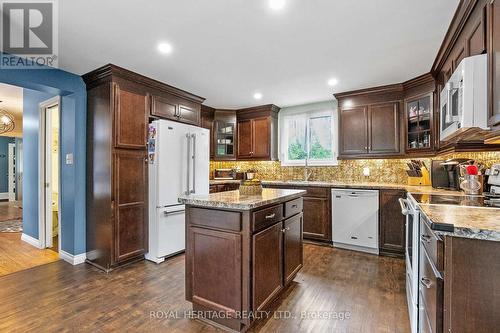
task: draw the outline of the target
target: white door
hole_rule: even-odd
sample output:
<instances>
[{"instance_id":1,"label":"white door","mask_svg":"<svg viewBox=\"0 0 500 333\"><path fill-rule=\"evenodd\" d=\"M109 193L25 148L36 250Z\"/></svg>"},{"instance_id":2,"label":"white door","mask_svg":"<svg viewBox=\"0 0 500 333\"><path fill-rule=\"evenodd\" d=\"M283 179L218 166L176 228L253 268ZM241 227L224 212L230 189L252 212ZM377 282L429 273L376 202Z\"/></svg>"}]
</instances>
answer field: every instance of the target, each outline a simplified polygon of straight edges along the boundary
<instances>
[{"instance_id":1,"label":"white door","mask_svg":"<svg viewBox=\"0 0 500 333\"><path fill-rule=\"evenodd\" d=\"M40 103L40 130L39 141L40 147L39 154L42 158L39 159L39 170L40 188L39 205L40 209L39 216L39 225L41 245L46 248L50 248L54 246L52 238L59 234L58 241L58 248L60 249L61 236L60 235L60 204L59 195L60 191L59 187L60 167L59 158L60 154L59 127L60 102L59 95L44 102Z\"/></svg>"},{"instance_id":2,"label":"white door","mask_svg":"<svg viewBox=\"0 0 500 333\"><path fill-rule=\"evenodd\" d=\"M15 201L16 199L16 193L15 189L16 187L16 161L15 144L9 143L8 146L8 200L11 201Z\"/></svg>"}]
</instances>

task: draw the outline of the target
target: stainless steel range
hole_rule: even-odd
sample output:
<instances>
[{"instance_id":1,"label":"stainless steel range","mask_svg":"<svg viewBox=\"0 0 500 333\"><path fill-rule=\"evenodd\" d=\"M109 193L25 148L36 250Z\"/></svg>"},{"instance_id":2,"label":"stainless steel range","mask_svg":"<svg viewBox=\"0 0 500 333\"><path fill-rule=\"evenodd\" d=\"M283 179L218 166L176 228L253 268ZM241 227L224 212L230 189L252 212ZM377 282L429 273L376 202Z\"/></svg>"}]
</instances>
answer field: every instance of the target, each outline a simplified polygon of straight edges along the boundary
<instances>
[{"instance_id":1,"label":"stainless steel range","mask_svg":"<svg viewBox=\"0 0 500 333\"><path fill-rule=\"evenodd\" d=\"M407 299L411 328L411 332L415 333L419 332L418 324L419 302L418 292L419 288L419 247L420 229L419 231L420 212L419 205L454 205L475 207L494 208L498 208L500 204L500 198L481 196L467 196L460 192L456 194L420 194L408 193L407 199L400 199L402 214L406 216L406 248L405 252L406 262L406 285ZM433 228L437 230L448 231L453 231L453 225L433 223Z\"/></svg>"}]
</instances>

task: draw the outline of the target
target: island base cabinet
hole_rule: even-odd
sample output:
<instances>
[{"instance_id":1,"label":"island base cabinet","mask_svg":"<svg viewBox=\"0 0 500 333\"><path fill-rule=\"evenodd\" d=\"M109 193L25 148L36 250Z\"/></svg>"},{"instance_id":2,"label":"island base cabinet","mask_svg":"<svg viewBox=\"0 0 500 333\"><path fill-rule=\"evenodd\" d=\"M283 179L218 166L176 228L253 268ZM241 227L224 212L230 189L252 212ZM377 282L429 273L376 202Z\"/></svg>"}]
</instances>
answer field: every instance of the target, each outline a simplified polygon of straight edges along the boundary
<instances>
[{"instance_id":1,"label":"island base cabinet","mask_svg":"<svg viewBox=\"0 0 500 333\"><path fill-rule=\"evenodd\" d=\"M284 279L285 285L291 282L297 273L303 266L303 248L302 237L303 215L302 213L284 221Z\"/></svg>"},{"instance_id":2,"label":"island base cabinet","mask_svg":"<svg viewBox=\"0 0 500 333\"><path fill-rule=\"evenodd\" d=\"M186 275L185 282L186 300L192 302L198 318L208 322L236 331L247 331L257 319L245 314L268 309L272 302L280 296L291 282L303 265L303 253L302 234L303 224L302 199L297 197L275 204L245 210L222 208L210 208L186 204ZM223 313L225 318L213 318L216 313Z\"/></svg>"},{"instance_id":3,"label":"island base cabinet","mask_svg":"<svg viewBox=\"0 0 500 333\"><path fill-rule=\"evenodd\" d=\"M253 236L253 256L252 260L253 280L253 307L254 311L260 311L280 292L283 287L282 262L282 239L283 231L281 222L274 225L258 233Z\"/></svg>"}]
</instances>

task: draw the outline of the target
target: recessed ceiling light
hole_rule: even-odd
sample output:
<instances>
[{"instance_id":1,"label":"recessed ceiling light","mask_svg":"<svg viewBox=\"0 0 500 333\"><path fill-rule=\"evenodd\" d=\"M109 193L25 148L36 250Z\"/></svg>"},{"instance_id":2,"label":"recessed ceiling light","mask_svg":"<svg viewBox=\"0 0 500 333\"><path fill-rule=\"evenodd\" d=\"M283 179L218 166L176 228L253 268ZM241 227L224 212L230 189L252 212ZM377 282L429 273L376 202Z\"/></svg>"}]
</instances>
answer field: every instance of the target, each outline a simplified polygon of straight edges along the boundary
<instances>
[{"instance_id":1,"label":"recessed ceiling light","mask_svg":"<svg viewBox=\"0 0 500 333\"><path fill-rule=\"evenodd\" d=\"M269 0L269 7L273 10L280 10L284 8L286 4L286 0Z\"/></svg>"},{"instance_id":2,"label":"recessed ceiling light","mask_svg":"<svg viewBox=\"0 0 500 333\"><path fill-rule=\"evenodd\" d=\"M253 95L254 99L258 100L262 99L263 95L261 94L263 93L257 92Z\"/></svg>"},{"instance_id":3,"label":"recessed ceiling light","mask_svg":"<svg viewBox=\"0 0 500 333\"><path fill-rule=\"evenodd\" d=\"M158 50L163 54L168 54L172 53L173 47L168 43L163 42L158 44Z\"/></svg>"},{"instance_id":4,"label":"recessed ceiling light","mask_svg":"<svg viewBox=\"0 0 500 333\"><path fill-rule=\"evenodd\" d=\"M338 79L334 78L332 78L328 80L328 85L330 86L334 86L338 84Z\"/></svg>"}]
</instances>

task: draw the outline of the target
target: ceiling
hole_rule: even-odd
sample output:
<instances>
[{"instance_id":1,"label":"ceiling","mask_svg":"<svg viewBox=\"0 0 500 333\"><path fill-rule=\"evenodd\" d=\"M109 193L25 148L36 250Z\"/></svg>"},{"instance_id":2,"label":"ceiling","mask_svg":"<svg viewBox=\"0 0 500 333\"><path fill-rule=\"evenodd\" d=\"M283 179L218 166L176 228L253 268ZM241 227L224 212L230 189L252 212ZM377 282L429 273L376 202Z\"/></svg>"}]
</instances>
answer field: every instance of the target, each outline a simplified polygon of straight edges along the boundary
<instances>
[{"instance_id":1,"label":"ceiling","mask_svg":"<svg viewBox=\"0 0 500 333\"><path fill-rule=\"evenodd\" d=\"M0 135L1 136L18 137L22 137L22 124L23 116L22 118L23 102L23 90L22 88L6 84L0 83L0 101L2 101L0 104L0 109L4 110L11 114L14 118L15 127L13 131L6 133Z\"/></svg>"},{"instance_id":2,"label":"ceiling","mask_svg":"<svg viewBox=\"0 0 500 333\"><path fill-rule=\"evenodd\" d=\"M220 108L237 108L272 103L282 107L332 99L332 93L404 81L429 71L457 6L460 0L334 0L286 0L286 7L280 11L270 10L267 0L147 0L73 0L59 2L59 67L80 75L108 63L113 63L207 98L205 104ZM168 56L158 52L158 42L169 42L174 49ZM340 82L334 87L327 86L327 81L334 76ZM262 100L255 100L253 96L257 91L263 94Z\"/></svg>"}]
</instances>

